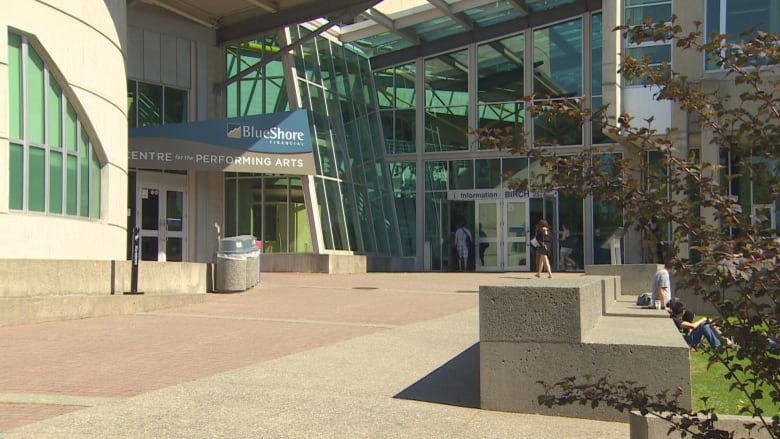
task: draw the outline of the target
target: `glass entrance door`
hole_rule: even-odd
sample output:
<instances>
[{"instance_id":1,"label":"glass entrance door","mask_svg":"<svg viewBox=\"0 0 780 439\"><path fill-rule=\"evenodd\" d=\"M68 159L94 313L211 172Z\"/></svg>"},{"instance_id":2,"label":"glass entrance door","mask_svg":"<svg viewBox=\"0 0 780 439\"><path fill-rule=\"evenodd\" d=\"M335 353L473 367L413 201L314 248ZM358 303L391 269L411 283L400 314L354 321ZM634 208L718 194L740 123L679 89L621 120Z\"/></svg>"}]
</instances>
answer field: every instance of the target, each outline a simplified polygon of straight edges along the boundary
<instances>
[{"instance_id":1,"label":"glass entrance door","mask_svg":"<svg viewBox=\"0 0 780 439\"><path fill-rule=\"evenodd\" d=\"M476 249L478 249L477 271L528 271L530 266L528 215L528 202L524 200L482 201L477 201L476 207L478 222L478 231L476 239Z\"/></svg>"},{"instance_id":2,"label":"glass entrance door","mask_svg":"<svg viewBox=\"0 0 780 439\"><path fill-rule=\"evenodd\" d=\"M136 223L140 228L140 254L142 260L159 261L183 261L186 254L187 235L185 176L170 174L148 174L139 172L136 190Z\"/></svg>"},{"instance_id":3,"label":"glass entrance door","mask_svg":"<svg viewBox=\"0 0 780 439\"><path fill-rule=\"evenodd\" d=\"M475 247L477 251L476 271L500 271L503 264L500 255L500 236L501 226L499 210L500 203L496 201L477 201L476 206L477 229Z\"/></svg>"},{"instance_id":4,"label":"glass entrance door","mask_svg":"<svg viewBox=\"0 0 780 439\"><path fill-rule=\"evenodd\" d=\"M506 257L505 264L505 271L526 271L530 269L529 229L528 224L528 204L526 200L518 201L505 201L504 245Z\"/></svg>"}]
</instances>

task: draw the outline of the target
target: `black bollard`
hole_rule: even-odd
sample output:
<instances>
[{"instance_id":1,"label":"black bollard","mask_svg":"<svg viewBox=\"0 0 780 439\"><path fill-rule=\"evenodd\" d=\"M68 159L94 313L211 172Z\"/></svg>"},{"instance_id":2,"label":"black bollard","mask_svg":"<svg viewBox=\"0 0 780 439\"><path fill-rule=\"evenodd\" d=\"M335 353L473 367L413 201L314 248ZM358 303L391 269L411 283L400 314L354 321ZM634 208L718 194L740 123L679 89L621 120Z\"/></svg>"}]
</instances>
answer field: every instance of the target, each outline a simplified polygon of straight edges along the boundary
<instances>
[{"instance_id":1,"label":"black bollard","mask_svg":"<svg viewBox=\"0 0 780 439\"><path fill-rule=\"evenodd\" d=\"M144 293L138 291L138 276L139 264L140 242L140 229L136 226L133 230L132 251L132 259L131 282L131 291L122 293L126 295L139 295Z\"/></svg>"}]
</instances>

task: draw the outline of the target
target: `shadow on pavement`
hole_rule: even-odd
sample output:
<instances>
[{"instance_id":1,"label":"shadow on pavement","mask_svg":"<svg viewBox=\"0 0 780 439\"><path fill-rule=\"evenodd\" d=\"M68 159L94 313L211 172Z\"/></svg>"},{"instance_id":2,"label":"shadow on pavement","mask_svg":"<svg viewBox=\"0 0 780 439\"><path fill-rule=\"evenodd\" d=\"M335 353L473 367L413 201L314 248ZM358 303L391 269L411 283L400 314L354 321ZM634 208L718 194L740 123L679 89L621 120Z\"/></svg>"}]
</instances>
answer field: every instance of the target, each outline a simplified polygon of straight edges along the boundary
<instances>
[{"instance_id":1,"label":"shadow on pavement","mask_svg":"<svg viewBox=\"0 0 780 439\"><path fill-rule=\"evenodd\" d=\"M443 365L394 396L396 398L444 404L470 408L480 408L479 350L479 344L476 343Z\"/></svg>"}]
</instances>

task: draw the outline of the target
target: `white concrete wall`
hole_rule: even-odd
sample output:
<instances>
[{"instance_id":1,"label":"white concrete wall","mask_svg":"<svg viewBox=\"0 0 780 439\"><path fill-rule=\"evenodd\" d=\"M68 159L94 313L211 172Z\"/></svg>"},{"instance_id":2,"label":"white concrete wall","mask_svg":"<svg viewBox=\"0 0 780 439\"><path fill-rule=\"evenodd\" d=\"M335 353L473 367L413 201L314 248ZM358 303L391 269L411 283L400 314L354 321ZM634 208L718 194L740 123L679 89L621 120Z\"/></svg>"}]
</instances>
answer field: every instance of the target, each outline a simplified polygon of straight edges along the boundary
<instances>
[{"instance_id":1,"label":"white concrete wall","mask_svg":"<svg viewBox=\"0 0 780 439\"><path fill-rule=\"evenodd\" d=\"M88 0L80 1L58 0L4 0L0 5L0 121L0 175L8 176L8 152L8 30L12 29L25 34L35 41L36 49L51 69L62 74L58 79L88 132L94 148L105 161L102 178L101 211L101 220L87 220L62 216L9 212L8 197L8 178L0 178L0 250L0 258L89 259L124 259L126 255L127 175L127 130L125 64L122 49L125 36L125 0Z\"/></svg>"}]
</instances>

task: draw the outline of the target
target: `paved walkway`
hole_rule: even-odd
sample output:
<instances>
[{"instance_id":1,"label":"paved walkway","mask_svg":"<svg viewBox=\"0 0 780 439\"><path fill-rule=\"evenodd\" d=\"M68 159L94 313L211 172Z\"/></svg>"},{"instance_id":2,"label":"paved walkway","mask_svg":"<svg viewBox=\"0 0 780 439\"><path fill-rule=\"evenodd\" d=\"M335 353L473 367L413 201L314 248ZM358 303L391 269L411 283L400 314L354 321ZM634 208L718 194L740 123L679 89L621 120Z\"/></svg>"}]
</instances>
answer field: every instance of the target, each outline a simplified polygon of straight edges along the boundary
<instances>
[{"instance_id":1,"label":"paved walkway","mask_svg":"<svg viewBox=\"0 0 780 439\"><path fill-rule=\"evenodd\" d=\"M240 294L212 295L204 303L149 313L0 328L0 438L503 438L628 438L628 424L484 411L479 407L478 348L478 285L515 282L532 274L423 273L347 275L263 273L259 286Z\"/></svg>"}]
</instances>

